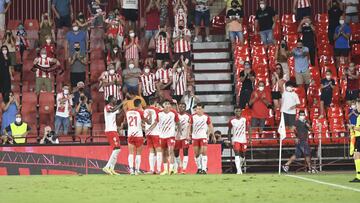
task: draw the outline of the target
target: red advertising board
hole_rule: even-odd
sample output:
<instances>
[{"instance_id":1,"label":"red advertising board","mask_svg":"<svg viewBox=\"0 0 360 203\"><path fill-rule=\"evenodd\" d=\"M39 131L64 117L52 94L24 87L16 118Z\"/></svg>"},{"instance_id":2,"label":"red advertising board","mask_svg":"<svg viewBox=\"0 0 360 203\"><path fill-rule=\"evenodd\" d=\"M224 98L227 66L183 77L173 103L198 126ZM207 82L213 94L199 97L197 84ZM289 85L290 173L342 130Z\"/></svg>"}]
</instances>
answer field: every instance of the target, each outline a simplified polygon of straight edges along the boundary
<instances>
[{"instance_id":1,"label":"red advertising board","mask_svg":"<svg viewBox=\"0 0 360 203\"><path fill-rule=\"evenodd\" d=\"M104 167L111 153L110 147L105 145L100 146L22 146L0 147L0 175L34 175L63 174L99 174L103 173L101 169ZM208 173L213 174L219 174L222 172L221 157L221 145L208 145ZM120 173L127 173L128 169L128 151L127 147L122 147L115 170ZM197 170L194 158L192 146L189 150L189 161L187 173L194 174ZM149 152L147 148L143 150L142 156L141 169L145 172L149 170L148 157Z\"/></svg>"}]
</instances>

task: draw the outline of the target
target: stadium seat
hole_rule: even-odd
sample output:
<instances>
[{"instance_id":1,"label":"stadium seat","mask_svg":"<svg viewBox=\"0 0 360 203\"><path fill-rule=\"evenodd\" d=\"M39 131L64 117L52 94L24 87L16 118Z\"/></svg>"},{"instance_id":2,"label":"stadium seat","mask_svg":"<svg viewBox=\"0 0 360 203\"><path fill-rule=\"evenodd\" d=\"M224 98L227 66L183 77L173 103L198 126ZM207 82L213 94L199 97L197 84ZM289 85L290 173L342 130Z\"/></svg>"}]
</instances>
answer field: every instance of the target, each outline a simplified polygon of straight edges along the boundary
<instances>
[{"instance_id":1,"label":"stadium seat","mask_svg":"<svg viewBox=\"0 0 360 203\"><path fill-rule=\"evenodd\" d=\"M18 25L22 22L19 20L9 20L7 25L7 29L13 31L17 30Z\"/></svg>"},{"instance_id":2,"label":"stadium seat","mask_svg":"<svg viewBox=\"0 0 360 203\"><path fill-rule=\"evenodd\" d=\"M327 113L328 118L342 118L343 116L343 112L342 107L338 106L332 106L328 108Z\"/></svg>"},{"instance_id":3,"label":"stadium seat","mask_svg":"<svg viewBox=\"0 0 360 203\"><path fill-rule=\"evenodd\" d=\"M295 15L293 14L283 14L281 19L281 23L283 26L286 25L294 24L296 22Z\"/></svg>"},{"instance_id":4,"label":"stadium seat","mask_svg":"<svg viewBox=\"0 0 360 203\"><path fill-rule=\"evenodd\" d=\"M321 14L316 14L315 17L315 23L320 24L324 23L328 23L329 19L328 20L328 15L327 13L323 13Z\"/></svg>"}]
</instances>

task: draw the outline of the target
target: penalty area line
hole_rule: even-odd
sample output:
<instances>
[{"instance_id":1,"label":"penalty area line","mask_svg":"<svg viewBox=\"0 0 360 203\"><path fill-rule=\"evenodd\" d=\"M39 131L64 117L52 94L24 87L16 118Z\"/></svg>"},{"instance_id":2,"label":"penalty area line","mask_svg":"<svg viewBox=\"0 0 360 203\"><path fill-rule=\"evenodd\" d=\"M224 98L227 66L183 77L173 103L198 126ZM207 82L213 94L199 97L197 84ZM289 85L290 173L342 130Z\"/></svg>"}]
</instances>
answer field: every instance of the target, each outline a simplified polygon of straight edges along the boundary
<instances>
[{"instance_id":1,"label":"penalty area line","mask_svg":"<svg viewBox=\"0 0 360 203\"><path fill-rule=\"evenodd\" d=\"M325 185L334 187L344 189L353 191L358 192L360 192L360 189L350 187L337 184L325 182L309 178L301 177L303 176L291 175L287 175L285 176L290 177L303 180L316 183Z\"/></svg>"}]
</instances>

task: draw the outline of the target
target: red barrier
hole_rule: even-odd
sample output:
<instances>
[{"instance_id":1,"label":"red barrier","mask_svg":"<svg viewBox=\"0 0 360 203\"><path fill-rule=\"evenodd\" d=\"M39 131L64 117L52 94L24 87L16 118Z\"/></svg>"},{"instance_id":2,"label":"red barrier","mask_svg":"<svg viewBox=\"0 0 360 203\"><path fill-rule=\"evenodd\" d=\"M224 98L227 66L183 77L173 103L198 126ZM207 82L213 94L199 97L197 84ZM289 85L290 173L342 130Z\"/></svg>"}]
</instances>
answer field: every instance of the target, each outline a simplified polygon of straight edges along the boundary
<instances>
[{"instance_id":1,"label":"red barrier","mask_svg":"<svg viewBox=\"0 0 360 203\"><path fill-rule=\"evenodd\" d=\"M56 175L71 174L102 174L101 168L105 166L111 152L110 146L20 146L16 147L0 147L0 175L47 175L52 174ZM208 173L213 174L221 174L222 170L221 159L221 145L209 145L208 150ZM128 163L127 159L128 155L128 151L127 147L122 147L115 170L121 173L127 173L127 169ZM194 159L192 146L189 150L189 161L187 173L194 174L197 170ZM147 148L143 150L142 157L141 170L148 171L148 150Z\"/></svg>"}]
</instances>

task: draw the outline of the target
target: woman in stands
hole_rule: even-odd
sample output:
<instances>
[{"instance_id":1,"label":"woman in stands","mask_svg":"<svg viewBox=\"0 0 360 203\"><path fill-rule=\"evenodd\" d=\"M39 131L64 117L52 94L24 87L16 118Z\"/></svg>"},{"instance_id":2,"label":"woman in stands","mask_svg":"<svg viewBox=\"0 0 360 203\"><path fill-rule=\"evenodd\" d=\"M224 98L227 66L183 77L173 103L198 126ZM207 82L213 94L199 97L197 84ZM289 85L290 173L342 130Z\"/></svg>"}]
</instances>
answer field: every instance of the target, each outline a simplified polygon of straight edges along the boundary
<instances>
[{"instance_id":1,"label":"woman in stands","mask_svg":"<svg viewBox=\"0 0 360 203\"><path fill-rule=\"evenodd\" d=\"M12 69L17 64L16 61L16 39L13 34L10 30L7 30L2 42L2 46L3 45L7 46L8 50L9 61L10 63L9 65Z\"/></svg>"},{"instance_id":2,"label":"woman in stands","mask_svg":"<svg viewBox=\"0 0 360 203\"><path fill-rule=\"evenodd\" d=\"M0 135L4 133L3 132L7 126L8 126L12 123L15 122L17 112L18 112L20 106L19 103L18 99L15 96L13 92L7 92L3 98L3 102L1 104L2 114L3 112L2 117L1 130Z\"/></svg>"},{"instance_id":3,"label":"woman in stands","mask_svg":"<svg viewBox=\"0 0 360 203\"><path fill-rule=\"evenodd\" d=\"M0 55L0 91L2 94L3 98L5 98L5 94L11 91L11 81L14 80L13 74L12 71L13 70L10 66L10 60L9 51L7 46L3 45L1 48L2 53Z\"/></svg>"},{"instance_id":4,"label":"woman in stands","mask_svg":"<svg viewBox=\"0 0 360 203\"><path fill-rule=\"evenodd\" d=\"M274 106L275 110L279 108L280 108L281 98L281 94L283 93L284 89L284 85L286 81L284 78L284 72L281 64L279 62L276 66L275 70L272 75L272 91L271 93L274 104Z\"/></svg>"},{"instance_id":5,"label":"woman in stands","mask_svg":"<svg viewBox=\"0 0 360 203\"><path fill-rule=\"evenodd\" d=\"M107 60L107 65L113 64L115 66L115 70L121 74L121 54L120 49L116 44L116 47L115 45L109 53L108 51Z\"/></svg>"},{"instance_id":6,"label":"woman in stands","mask_svg":"<svg viewBox=\"0 0 360 203\"><path fill-rule=\"evenodd\" d=\"M92 103L88 102L88 98L84 95L86 94L80 94L79 102L76 107L75 112L76 110L76 120L75 131L75 135L86 135L88 134L88 130L91 126L91 117L92 109L91 104Z\"/></svg>"},{"instance_id":7,"label":"woman in stands","mask_svg":"<svg viewBox=\"0 0 360 203\"><path fill-rule=\"evenodd\" d=\"M275 55L277 64L278 63L281 64L282 68L283 68L284 78L285 80L289 80L290 78L290 74L288 64L288 48L285 40L282 40L279 47L279 45L275 45L277 46Z\"/></svg>"},{"instance_id":8,"label":"woman in stands","mask_svg":"<svg viewBox=\"0 0 360 203\"><path fill-rule=\"evenodd\" d=\"M130 66L129 65L130 60L133 60L134 62L135 67L139 67L139 53L140 47L139 40L134 31L135 30L130 30L127 38L124 43L125 55L126 63L126 67Z\"/></svg>"},{"instance_id":9,"label":"woman in stands","mask_svg":"<svg viewBox=\"0 0 360 203\"><path fill-rule=\"evenodd\" d=\"M51 19L49 17L47 13L44 13L41 17L40 27L39 34L39 39L40 47L44 46L46 43L46 37L49 36L54 36L52 31L53 23Z\"/></svg>"}]
</instances>

